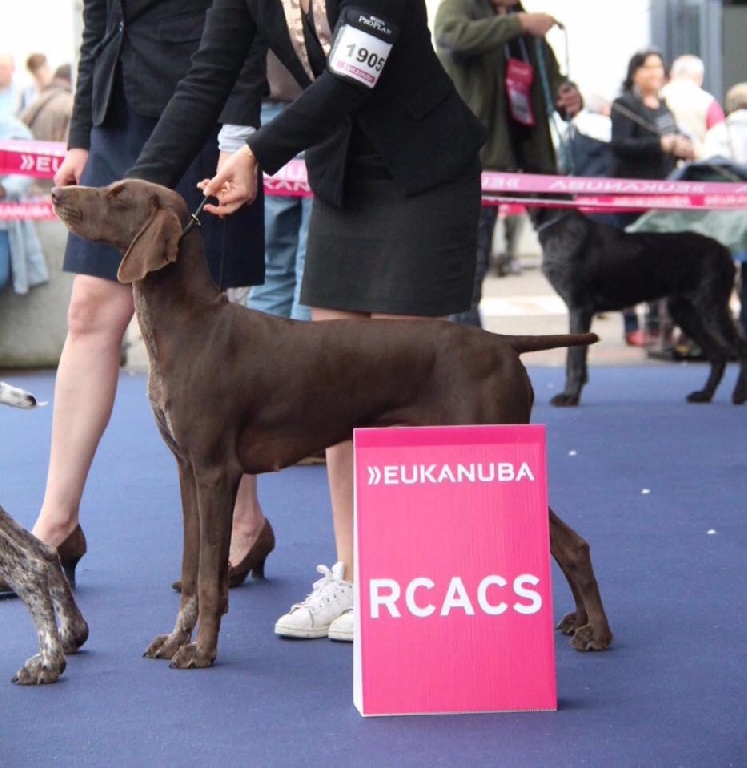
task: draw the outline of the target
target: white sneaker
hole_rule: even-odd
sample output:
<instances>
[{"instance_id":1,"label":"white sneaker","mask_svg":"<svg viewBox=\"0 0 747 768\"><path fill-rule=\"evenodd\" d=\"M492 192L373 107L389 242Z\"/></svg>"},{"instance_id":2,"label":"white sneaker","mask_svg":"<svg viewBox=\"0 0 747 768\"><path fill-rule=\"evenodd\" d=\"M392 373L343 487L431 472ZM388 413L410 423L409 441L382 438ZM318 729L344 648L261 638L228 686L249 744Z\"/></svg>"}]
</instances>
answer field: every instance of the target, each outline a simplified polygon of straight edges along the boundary
<instances>
[{"instance_id":1,"label":"white sneaker","mask_svg":"<svg viewBox=\"0 0 747 768\"><path fill-rule=\"evenodd\" d=\"M354 626L355 622L353 609L349 609L338 618L333 621L329 627L328 636L330 640L345 642L353 642L354 638Z\"/></svg>"},{"instance_id":2,"label":"white sneaker","mask_svg":"<svg viewBox=\"0 0 747 768\"><path fill-rule=\"evenodd\" d=\"M314 583L312 591L303 602L292 606L290 612L281 617L276 623L275 632L278 636L297 638L314 638L327 637L330 625L353 606L353 584L342 579L344 571L344 563L338 562L330 569L323 565L317 566L317 571L324 577Z\"/></svg>"}]
</instances>

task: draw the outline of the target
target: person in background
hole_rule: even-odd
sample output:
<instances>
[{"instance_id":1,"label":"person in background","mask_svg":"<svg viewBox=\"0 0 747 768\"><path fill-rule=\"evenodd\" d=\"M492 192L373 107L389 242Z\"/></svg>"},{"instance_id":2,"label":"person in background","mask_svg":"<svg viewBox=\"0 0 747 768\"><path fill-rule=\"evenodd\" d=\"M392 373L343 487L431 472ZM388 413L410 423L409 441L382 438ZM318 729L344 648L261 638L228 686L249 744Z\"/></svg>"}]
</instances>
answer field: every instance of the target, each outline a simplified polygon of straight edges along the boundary
<instances>
[{"instance_id":1,"label":"person in background","mask_svg":"<svg viewBox=\"0 0 747 768\"><path fill-rule=\"evenodd\" d=\"M670 71L670 80L662 87L660 95L675 118L679 129L693 141L695 158L699 159L703 156L702 149L706 133L710 128L723 122L725 118L724 113L717 99L702 88L704 73L704 63L699 57L692 55L678 56L673 62Z\"/></svg>"},{"instance_id":2,"label":"person in background","mask_svg":"<svg viewBox=\"0 0 747 768\"><path fill-rule=\"evenodd\" d=\"M72 68L68 63L56 68L51 80L42 90L36 99L20 113L20 118L30 129L34 139L41 141L66 142L67 141L74 100L72 89Z\"/></svg>"},{"instance_id":3,"label":"person in background","mask_svg":"<svg viewBox=\"0 0 747 768\"><path fill-rule=\"evenodd\" d=\"M15 61L12 55L5 53L0 53L0 116L16 116L21 100L21 94L15 82Z\"/></svg>"},{"instance_id":4,"label":"person in background","mask_svg":"<svg viewBox=\"0 0 747 768\"><path fill-rule=\"evenodd\" d=\"M48 273L45 259L32 221L20 219L0 219L0 293L10 284L17 295L26 295L30 288L48 282ZM33 178L23 175L0 176L0 202L8 203L19 202L25 199L31 190ZM27 127L14 116L0 116L0 141L15 140L30 140L31 135Z\"/></svg>"},{"instance_id":5,"label":"person in background","mask_svg":"<svg viewBox=\"0 0 747 768\"><path fill-rule=\"evenodd\" d=\"M252 287L246 302L246 307L296 320L310 320L311 310L299 302L302 280L311 207L311 197L267 195L265 199L265 279L263 284ZM303 90L273 53L269 52L267 58L267 77L270 94L262 101L261 122L263 126L279 115Z\"/></svg>"},{"instance_id":6,"label":"person in background","mask_svg":"<svg viewBox=\"0 0 747 768\"><path fill-rule=\"evenodd\" d=\"M736 163L747 167L747 82L742 82L733 86L727 91L725 99L726 120L712 127L706 134L703 146L703 158L719 157L729 159ZM747 337L747 253L737 254L740 264L739 294L740 300L740 322L744 336Z\"/></svg>"},{"instance_id":7,"label":"person in background","mask_svg":"<svg viewBox=\"0 0 747 768\"><path fill-rule=\"evenodd\" d=\"M725 120L709 129L705 136L702 154L704 159L718 156L732 160L737 163L747 165L747 82L742 82L733 86L727 91L725 99L726 116Z\"/></svg>"},{"instance_id":8,"label":"person in background","mask_svg":"<svg viewBox=\"0 0 747 768\"><path fill-rule=\"evenodd\" d=\"M614 101L611 108L611 141L612 159L611 176L617 178L664 179L672 172L680 160L693 160L694 147L691 141L679 130L674 116L660 96L665 76L664 62L660 52L654 49L646 49L637 52L630 58L621 93ZM648 307L645 330L641 330L635 307L623 310L624 340L631 346L648 346L659 336L659 308L653 304ZM623 230L639 217L639 213L623 213L617 215L617 224Z\"/></svg>"},{"instance_id":9,"label":"person in background","mask_svg":"<svg viewBox=\"0 0 747 768\"><path fill-rule=\"evenodd\" d=\"M211 0L131 0L124 5L116 0L85 0L83 38L67 152L54 183L102 186L122 178L138 156L181 77L188 71L192 54L196 51ZM88 548L79 521L81 499L94 456L114 407L124 335L134 314L132 287L118 283L115 275L122 255L113 248L69 235L63 269L75 273L68 313L68 331L57 370L48 475L43 503L32 533L57 550L68 578L74 586L75 567ZM195 184L214 173L219 160L219 140L229 147L233 135L242 135L259 125L259 115L265 83L265 48L258 44L238 63L241 74L221 116L217 114L200 142L190 149L184 167L174 183L193 211L204 198ZM221 289L261 282L264 268L263 207L261 197L257 206L246 208L228 221L207 215L201 225L213 279ZM231 544L229 586L240 584L253 569L261 569L274 546L274 534L259 505L255 477L244 476L236 501ZM0 597L14 594L0 583ZM219 139L218 120L224 125Z\"/></svg>"},{"instance_id":10,"label":"person in background","mask_svg":"<svg viewBox=\"0 0 747 768\"><path fill-rule=\"evenodd\" d=\"M559 22L547 13L527 13L518 0L443 0L437 10L434 22L434 34L438 56L460 95L487 129L488 138L481 151L482 170L510 172L557 173L557 162L551 128L548 102L564 117L572 117L581 109L582 99L577 89L562 76L555 55L544 37ZM496 206L484 206L481 210L478 227L477 265L470 309L451 318L455 321L480 327L482 323L479 310L483 282L490 264L494 231L498 210Z\"/></svg>"},{"instance_id":11,"label":"person in background","mask_svg":"<svg viewBox=\"0 0 747 768\"><path fill-rule=\"evenodd\" d=\"M20 114L35 101L52 80L53 74L46 55L42 53L33 53L26 59L26 68L32 78L32 83L22 91L19 109Z\"/></svg>"}]
</instances>

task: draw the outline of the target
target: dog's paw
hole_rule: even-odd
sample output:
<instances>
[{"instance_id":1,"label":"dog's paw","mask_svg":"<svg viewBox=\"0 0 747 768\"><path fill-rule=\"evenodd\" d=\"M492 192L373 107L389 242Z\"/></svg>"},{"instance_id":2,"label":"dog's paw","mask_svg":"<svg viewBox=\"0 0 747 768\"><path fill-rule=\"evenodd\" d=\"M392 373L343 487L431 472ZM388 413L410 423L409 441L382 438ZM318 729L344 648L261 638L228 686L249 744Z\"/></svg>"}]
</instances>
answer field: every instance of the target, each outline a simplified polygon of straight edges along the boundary
<instances>
[{"instance_id":1,"label":"dog's paw","mask_svg":"<svg viewBox=\"0 0 747 768\"><path fill-rule=\"evenodd\" d=\"M589 623L584 626L577 628L573 634L570 644L575 650L583 652L594 651L602 651L608 649L612 642L613 636L608 630L603 632L598 631Z\"/></svg>"},{"instance_id":2,"label":"dog's paw","mask_svg":"<svg viewBox=\"0 0 747 768\"><path fill-rule=\"evenodd\" d=\"M580 397L579 395L561 393L551 398L550 403L552 406L559 407L575 407L579 405Z\"/></svg>"},{"instance_id":3,"label":"dog's paw","mask_svg":"<svg viewBox=\"0 0 747 768\"><path fill-rule=\"evenodd\" d=\"M75 654L84 645L89 636L89 628L86 622L81 617L80 621L74 622L64 628L60 633L61 637L62 645L65 654Z\"/></svg>"},{"instance_id":4,"label":"dog's paw","mask_svg":"<svg viewBox=\"0 0 747 768\"><path fill-rule=\"evenodd\" d=\"M213 652L208 654L201 652L196 644L191 643L182 646L173 657L170 666L176 669L185 669L206 668L212 666L217 655Z\"/></svg>"},{"instance_id":5,"label":"dog's paw","mask_svg":"<svg viewBox=\"0 0 747 768\"><path fill-rule=\"evenodd\" d=\"M576 611L574 611L564 616L557 625L557 630L566 635L573 635L578 628L586 623L586 619L580 619Z\"/></svg>"},{"instance_id":6,"label":"dog's paw","mask_svg":"<svg viewBox=\"0 0 747 768\"><path fill-rule=\"evenodd\" d=\"M144 654L144 658L171 660L179 650L184 641L180 642L177 638L172 635L158 635L151 643L146 650Z\"/></svg>"},{"instance_id":7,"label":"dog's paw","mask_svg":"<svg viewBox=\"0 0 747 768\"><path fill-rule=\"evenodd\" d=\"M686 400L689 403L701 404L706 403L710 403L713 396L704 391L696 391L687 395Z\"/></svg>"},{"instance_id":8,"label":"dog's paw","mask_svg":"<svg viewBox=\"0 0 747 768\"><path fill-rule=\"evenodd\" d=\"M58 661L45 661L41 653L27 660L12 679L13 683L26 686L55 683L63 673L66 667L66 659L61 654Z\"/></svg>"}]
</instances>

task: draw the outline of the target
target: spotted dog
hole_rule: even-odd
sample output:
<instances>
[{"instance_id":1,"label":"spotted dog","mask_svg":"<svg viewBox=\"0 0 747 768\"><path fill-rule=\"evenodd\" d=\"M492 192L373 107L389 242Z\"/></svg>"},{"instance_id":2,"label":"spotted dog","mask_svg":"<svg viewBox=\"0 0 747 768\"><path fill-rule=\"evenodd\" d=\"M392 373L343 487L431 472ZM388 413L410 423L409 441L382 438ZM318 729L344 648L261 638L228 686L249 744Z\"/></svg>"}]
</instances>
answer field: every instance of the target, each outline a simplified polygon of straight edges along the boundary
<instances>
[{"instance_id":1,"label":"spotted dog","mask_svg":"<svg viewBox=\"0 0 747 768\"><path fill-rule=\"evenodd\" d=\"M14 676L12 682L22 685L34 685L56 682L65 669L66 663L65 654L75 653L88 639L88 626L75 601L69 584L62 569L56 550L46 545L22 527L0 505L0 576L15 592L29 610L39 638L40 652L26 661ZM25 391L0 382L0 403L20 408L34 408L37 404L36 398ZM58 629L56 616L60 621Z\"/></svg>"}]
</instances>

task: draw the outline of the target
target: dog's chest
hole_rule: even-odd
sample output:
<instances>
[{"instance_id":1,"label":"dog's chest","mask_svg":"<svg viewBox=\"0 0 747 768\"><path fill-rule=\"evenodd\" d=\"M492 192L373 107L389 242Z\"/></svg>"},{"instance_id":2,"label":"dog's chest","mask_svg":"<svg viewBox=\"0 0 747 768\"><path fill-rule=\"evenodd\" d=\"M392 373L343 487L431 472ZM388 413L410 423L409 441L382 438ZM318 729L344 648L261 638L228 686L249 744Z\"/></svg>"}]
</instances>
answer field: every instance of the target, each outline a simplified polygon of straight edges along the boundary
<instances>
[{"instance_id":1,"label":"dog's chest","mask_svg":"<svg viewBox=\"0 0 747 768\"><path fill-rule=\"evenodd\" d=\"M135 307L139 325L149 361L148 398L154 413L158 427L163 439L175 455L180 455L180 451L176 440L174 426L169 412L166 382L162 370L152 316L147 302L140 293L135 291Z\"/></svg>"}]
</instances>

